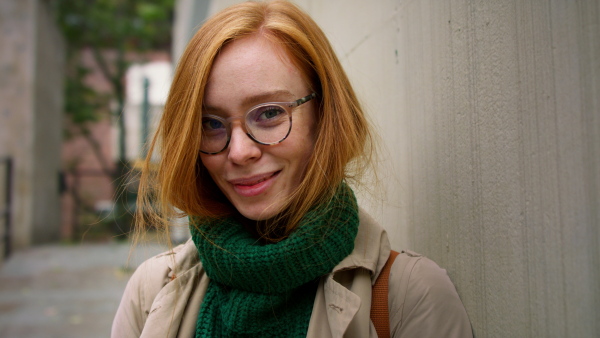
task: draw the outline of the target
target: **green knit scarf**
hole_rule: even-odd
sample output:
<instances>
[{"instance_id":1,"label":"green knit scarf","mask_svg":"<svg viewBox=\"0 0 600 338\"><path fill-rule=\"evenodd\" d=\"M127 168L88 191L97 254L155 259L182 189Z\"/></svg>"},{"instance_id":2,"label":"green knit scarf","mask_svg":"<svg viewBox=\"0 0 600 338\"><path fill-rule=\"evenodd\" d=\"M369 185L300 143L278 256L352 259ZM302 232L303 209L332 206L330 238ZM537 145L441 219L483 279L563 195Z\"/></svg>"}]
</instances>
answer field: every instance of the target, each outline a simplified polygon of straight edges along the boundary
<instances>
[{"instance_id":1,"label":"green knit scarf","mask_svg":"<svg viewBox=\"0 0 600 338\"><path fill-rule=\"evenodd\" d=\"M359 222L356 199L351 189L343 183L329 203L314 208L304 216L297 229L279 243L262 244L239 223L232 218L217 220L203 221L197 226L191 225L192 239L196 244L203 267L210 280L197 320L196 337L306 337L319 278L328 273L344 258L352 252Z\"/></svg>"}]
</instances>

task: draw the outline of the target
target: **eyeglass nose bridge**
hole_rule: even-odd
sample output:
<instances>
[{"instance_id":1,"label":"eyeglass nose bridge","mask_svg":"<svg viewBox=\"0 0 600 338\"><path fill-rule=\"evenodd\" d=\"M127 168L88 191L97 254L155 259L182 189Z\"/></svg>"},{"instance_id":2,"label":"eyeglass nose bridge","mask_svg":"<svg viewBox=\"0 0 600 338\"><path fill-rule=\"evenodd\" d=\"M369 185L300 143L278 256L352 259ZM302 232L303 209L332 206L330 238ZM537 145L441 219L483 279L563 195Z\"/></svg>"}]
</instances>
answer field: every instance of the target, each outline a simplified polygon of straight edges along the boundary
<instances>
[{"instance_id":1,"label":"eyeglass nose bridge","mask_svg":"<svg viewBox=\"0 0 600 338\"><path fill-rule=\"evenodd\" d=\"M229 146L232 135L233 134L234 122L239 121L240 126L244 132L250 139L259 144L263 144L261 141L257 140L253 134L252 134L251 130L247 125L245 116L234 116L223 119L227 122L226 126L227 130L227 137L226 148Z\"/></svg>"},{"instance_id":2,"label":"eyeglass nose bridge","mask_svg":"<svg viewBox=\"0 0 600 338\"><path fill-rule=\"evenodd\" d=\"M226 126L227 130L227 140L224 149L228 148L230 144L233 131L233 124L236 120L240 120L240 126L246 135L253 141L258 144L263 145L273 145L278 144L284 141L289 135L291 131L292 127L292 123L291 114L288 113L289 122L289 126L286 134L279 141L273 142L264 142L257 139L252 133L251 129L247 125L245 120L245 116L236 116L223 119L227 122Z\"/></svg>"},{"instance_id":3,"label":"eyeglass nose bridge","mask_svg":"<svg viewBox=\"0 0 600 338\"><path fill-rule=\"evenodd\" d=\"M261 144L263 142L258 141L252 134L245 121L245 116L236 116L223 119L227 122L226 126L227 130L227 137L226 144L224 149L228 148L230 144L233 132L234 122L239 120L239 124L243 131L246 136L256 143Z\"/></svg>"}]
</instances>

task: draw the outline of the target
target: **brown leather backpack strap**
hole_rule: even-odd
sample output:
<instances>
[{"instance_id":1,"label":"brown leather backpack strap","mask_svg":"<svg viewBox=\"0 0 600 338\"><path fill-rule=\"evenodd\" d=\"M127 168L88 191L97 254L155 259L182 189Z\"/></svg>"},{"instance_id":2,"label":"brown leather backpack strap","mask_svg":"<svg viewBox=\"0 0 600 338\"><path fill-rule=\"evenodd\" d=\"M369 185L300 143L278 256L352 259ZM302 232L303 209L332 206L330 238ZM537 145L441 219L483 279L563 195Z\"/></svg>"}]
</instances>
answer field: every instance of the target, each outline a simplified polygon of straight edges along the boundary
<instances>
[{"instance_id":1,"label":"brown leather backpack strap","mask_svg":"<svg viewBox=\"0 0 600 338\"><path fill-rule=\"evenodd\" d=\"M388 285L390 270L393 263L399 253L392 250L388 259L372 288L371 311L370 316L379 338L389 338L390 336L389 314L388 303Z\"/></svg>"}]
</instances>

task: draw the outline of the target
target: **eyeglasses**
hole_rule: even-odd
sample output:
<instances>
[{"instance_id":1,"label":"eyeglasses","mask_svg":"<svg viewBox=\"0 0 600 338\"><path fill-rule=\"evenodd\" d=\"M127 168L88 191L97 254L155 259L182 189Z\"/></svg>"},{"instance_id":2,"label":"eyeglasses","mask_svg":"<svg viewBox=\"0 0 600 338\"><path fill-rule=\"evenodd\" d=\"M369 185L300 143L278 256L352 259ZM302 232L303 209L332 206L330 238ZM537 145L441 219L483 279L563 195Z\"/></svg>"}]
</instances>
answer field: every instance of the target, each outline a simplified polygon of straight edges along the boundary
<instances>
[{"instance_id":1,"label":"eyeglasses","mask_svg":"<svg viewBox=\"0 0 600 338\"><path fill-rule=\"evenodd\" d=\"M315 98L317 94L311 93L312 94L291 102L276 102L260 104L251 108L244 116L244 122L246 134L254 141L260 144L267 145L271 145L280 143L288 137L292 127L292 110L297 107ZM228 147L231 137L231 121L237 119L241 119L241 117L234 117L225 119L219 116L211 115L202 115L202 136L200 148L201 152L207 154L217 154L223 151Z\"/></svg>"}]
</instances>

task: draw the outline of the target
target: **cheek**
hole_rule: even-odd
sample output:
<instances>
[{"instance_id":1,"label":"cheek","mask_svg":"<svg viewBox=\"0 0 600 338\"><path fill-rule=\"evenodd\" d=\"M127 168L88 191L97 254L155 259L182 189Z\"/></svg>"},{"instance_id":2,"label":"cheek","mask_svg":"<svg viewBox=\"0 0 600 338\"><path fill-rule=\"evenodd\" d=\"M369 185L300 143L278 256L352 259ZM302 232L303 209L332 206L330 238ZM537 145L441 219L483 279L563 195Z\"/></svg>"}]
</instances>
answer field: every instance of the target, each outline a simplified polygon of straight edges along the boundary
<instances>
[{"instance_id":1,"label":"cheek","mask_svg":"<svg viewBox=\"0 0 600 338\"><path fill-rule=\"evenodd\" d=\"M316 142L317 134L317 125L315 116L314 112L311 112L310 115L307 114L308 117L304 124L303 132L303 136L302 136L300 141L303 146L304 150L304 154L306 154L308 160L314 151L314 147Z\"/></svg>"},{"instance_id":2,"label":"cheek","mask_svg":"<svg viewBox=\"0 0 600 338\"><path fill-rule=\"evenodd\" d=\"M314 147L316 139L316 132L314 127L314 123L310 119L309 123L304 124L302 129L299 132L297 136L294 140L294 153L297 160L298 169L304 171L310 159L314 152Z\"/></svg>"},{"instance_id":3,"label":"cheek","mask_svg":"<svg viewBox=\"0 0 600 338\"><path fill-rule=\"evenodd\" d=\"M310 131L308 131L303 138L300 139L299 149L298 152L300 156L302 156L304 164L307 164L314 151L315 140L315 136L314 132Z\"/></svg>"},{"instance_id":4,"label":"cheek","mask_svg":"<svg viewBox=\"0 0 600 338\"><path fill-rule=\"evenodd\" d=\"M200 155L202 164L206 169L213 179L217 176L218 176L218 172L220 167L219 155L208 155L202 154Z\"/></svg>"}]
</instances>

